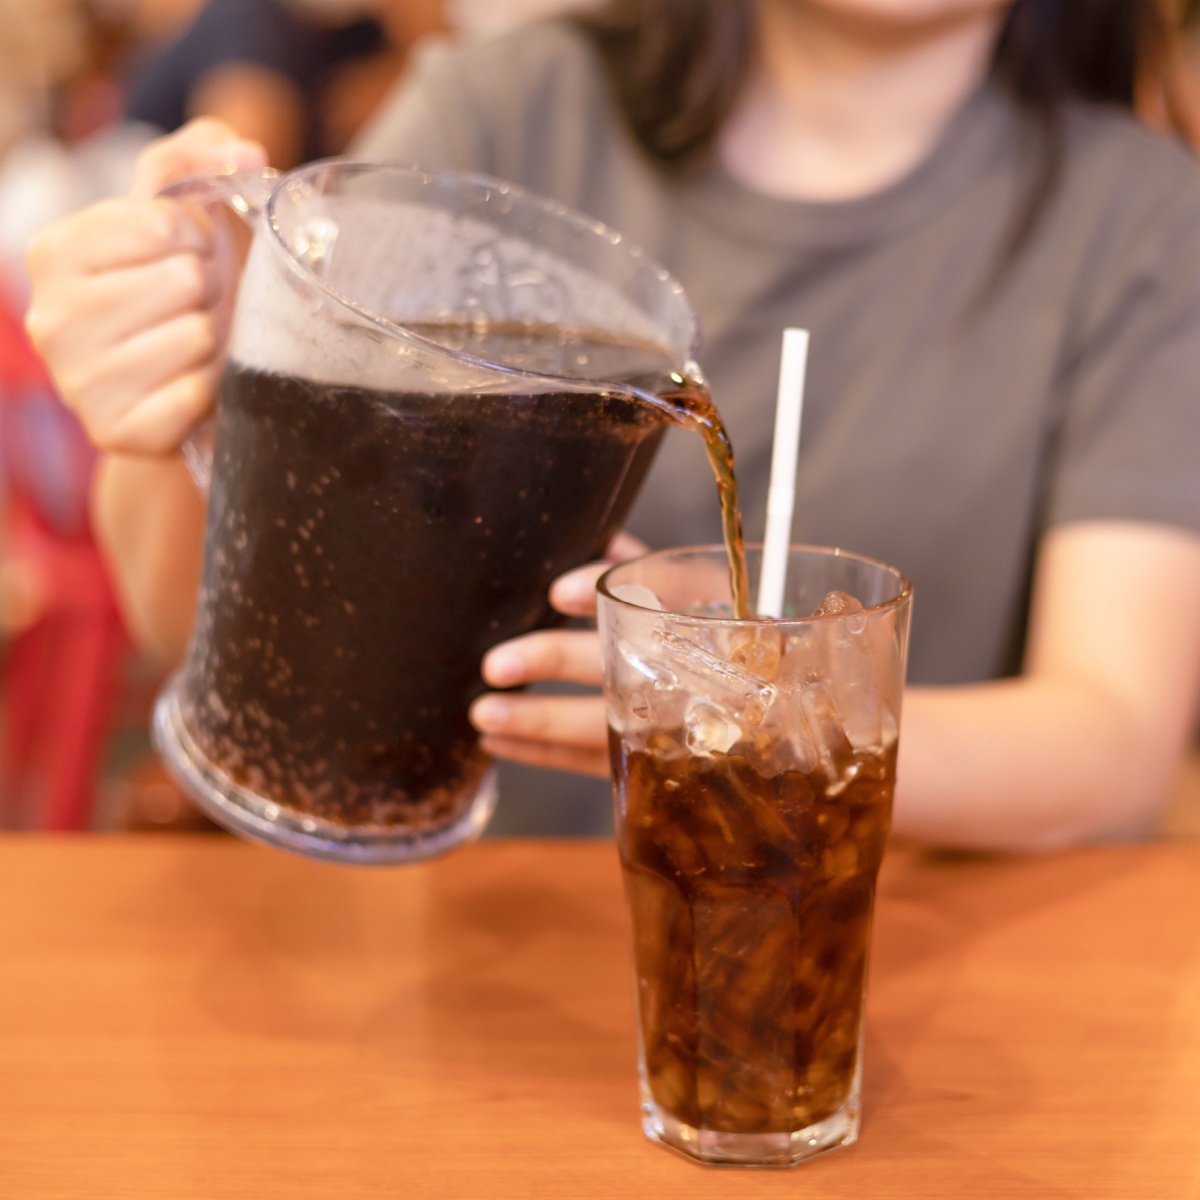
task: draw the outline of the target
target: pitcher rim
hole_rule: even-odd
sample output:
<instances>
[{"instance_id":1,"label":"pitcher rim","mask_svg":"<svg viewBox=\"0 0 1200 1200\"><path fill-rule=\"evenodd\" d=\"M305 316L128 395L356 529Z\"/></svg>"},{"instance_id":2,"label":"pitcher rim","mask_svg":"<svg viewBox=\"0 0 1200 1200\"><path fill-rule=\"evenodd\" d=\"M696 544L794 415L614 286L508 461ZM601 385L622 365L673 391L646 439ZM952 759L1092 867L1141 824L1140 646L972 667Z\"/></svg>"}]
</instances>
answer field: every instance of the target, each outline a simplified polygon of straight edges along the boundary
<instances>
[{"instance_id":1,"label":"pitcher rim","mask_svg":"<svg viewBox=\"0 0 1200 1200\"><path fill-rule=\"evenodd\" d=\"M282 192L294 181L331 171L346 174L386 173L420 177L433 182L460 181L530 204L553 217L567 222L581 231L602 238L614 247L623 246L628 256L643 263L679 299L688 317L688 345L683 363L670 368L674 371L694 367L700 339L698 316L680 280L617 229L593 217L515 183L483 173L424 168L418 165L337 156L320 159L280 174L272 186L263 209L265 225L290 268L338 304L385 332L463 363L516 377L565 384L573 389L594 391L597 384L611 384L661 407L654 396L615 381L594 380L500 364L448 346L413 330L411 326L387 317L352 300L299 261L286 242L277 217L277 203ZM636 339L640 344L668 350L664 342ZM605 335L605 330L578 326L563 327Z\"/></svg>"}]
</instances>

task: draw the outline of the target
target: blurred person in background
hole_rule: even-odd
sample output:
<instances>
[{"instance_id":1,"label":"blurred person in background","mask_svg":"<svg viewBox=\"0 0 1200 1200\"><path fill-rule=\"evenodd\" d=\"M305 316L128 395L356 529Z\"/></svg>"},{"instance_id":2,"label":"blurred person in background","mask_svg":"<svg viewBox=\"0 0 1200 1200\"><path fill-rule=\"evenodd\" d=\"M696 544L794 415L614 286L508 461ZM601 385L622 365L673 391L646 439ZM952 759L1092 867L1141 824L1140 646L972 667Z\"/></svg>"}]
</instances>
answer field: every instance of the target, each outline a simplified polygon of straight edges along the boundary
<instances>
[{"instance_id":1,"label":"blurred person in background","mask_svg":"<svg viewBox=\"0 0 1200 1200\"><path fill-rule=\"evenodd\" d=\"M86 828L93 822L96 772L104 754L127 642L105 566L92 536L87 502L96 454L76 418L63 406L41 362L26 339L21 320L28 297L25 255L30 238L48 223L128 186L137 154L151 134L114 123L120 104L107 71L113 31L105 15L72 0L0 0L0 638L0 827Z\"/></svg>"},{"instance_id":2,"label":"blurred person in background","mask_svg":"<svg viewBox=\"0 0 1200 1200\"><path fill-rule=\"evenodd\" d=\"M264 147L271 162L281 168L341 152L395 83L413 46L426 35L447 30L440 0L206 0L183 31L153 48L133 77L127 111L130 118L170 132L195 116L214 116Z\"/></svg>"},{"instance_id":3,"label":"blurred person in background","mask_svg":"<svg viewBox=\"0 0 1200 1200\"><path fill-rule=\"evenodd\" d=\"M895 818L897 832L955 846L1037 849L1151 830L1180 763L1200 683L1200 218L1200 168L1187 150L1133 120L1136 102L1158 91L1170 41L1151 0L630 0L584 19L535 25L498 38L430 49L354 148L358 154L503 176L609 223L674 272L691 295L707 337L701 359L736 446L750 538L762 534L780 328L800 324L813 332L794 539L844 546L900 565L915 582L916 601ZM147 152L130 196L61 223L36 247L30 329L106 458L96 505L135 629L168 660L179 657L190 627L204 511L176 454L182 436L213 405L230 283L200 217L152 195L165 181L193 170L262 164L263 152L218 124L199 124ZM518 762L604 774L606 725L600 699L507 693L483 696L472 714L490 751ZM671 431L629 525L652 545L710 542L720 536L711 479L696 441ZM492 650L483 677L497 688L552 679L595 685L600 668L595 634L550 630ZM534 817L543 831L578 832L607 809L606 792L564 782ZM572 616L592 611L595 569L561 579L551 599ZM504 791L496 828L531 795L528 777Z\"/></svg>"},{"instance_id":4,"label":"blurred person in background","mask_svg":"<svg viewBox=\"0 0 1200 1200\"><path fill-rule=\"evenodd\" d=\"M272 164L282 170L312 159L341 154L400 77L411 57L432 35L487 36L569 8L595 7L595 0L204 0L188 25L153 44L133 78L127 111L129 118L170 132L194 117L209 116L223 120L244 137L261 144Z\"/></svg>"}]
</instances>

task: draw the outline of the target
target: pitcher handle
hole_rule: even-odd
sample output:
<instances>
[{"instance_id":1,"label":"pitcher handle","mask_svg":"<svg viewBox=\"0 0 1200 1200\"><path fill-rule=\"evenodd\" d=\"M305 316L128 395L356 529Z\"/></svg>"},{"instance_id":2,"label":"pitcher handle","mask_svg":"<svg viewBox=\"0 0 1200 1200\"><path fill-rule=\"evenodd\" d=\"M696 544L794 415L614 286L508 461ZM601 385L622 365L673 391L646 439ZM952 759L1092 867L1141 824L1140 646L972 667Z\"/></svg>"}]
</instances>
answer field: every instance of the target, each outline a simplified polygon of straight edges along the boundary
<instances>
[{"instance_id":1,"label":"pitcher handle","mask_svg":"<svg viewBox=\"0 0 1200 1200\"><path fill-rule=\"evenodd\" d=\"M191 176L168 185L159 191L158 196L193 203L205 208L220 203L239 216L253 231L263 213L280 173L271 167L256 171L233 171L220 174ZM207 495L211 480L215 426L215 416L209 415L199 422L181 444L181 454L197 487Z\"/></svg>"}]
</instances>

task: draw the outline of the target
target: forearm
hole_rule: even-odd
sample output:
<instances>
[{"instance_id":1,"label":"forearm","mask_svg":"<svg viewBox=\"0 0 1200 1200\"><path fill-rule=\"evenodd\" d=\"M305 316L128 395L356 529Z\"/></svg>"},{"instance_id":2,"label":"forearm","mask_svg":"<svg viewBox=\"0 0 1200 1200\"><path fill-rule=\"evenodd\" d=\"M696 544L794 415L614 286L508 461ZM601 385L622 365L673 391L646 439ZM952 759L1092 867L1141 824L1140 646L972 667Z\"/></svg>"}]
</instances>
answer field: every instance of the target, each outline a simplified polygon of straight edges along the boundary
<instances>
[{"instance_id":1,"label":"forearm","mask_svg":"<svg viewBox=\"0 0 1200 1200\"><path fill-rule=\"evenodd\" d=\"M955 688L911 688L905 695L894 826L897 833L944 845L999 849L1036 850L1106 838L1143 834L1152 828L1172 786L1183 749L1178 725L1166 730L1139 726L1121 702L1082 682L1067 679L1023 678Z\"/></svg>"},{"instance_id":2,"label":"forearm","mask_svg":"<svg viewBox=\"0 0 1200 1200\"><path fill-rule=\"evenodd\" d=\"M896 817L897 832L944 844L1037 850L1103 838L1141 835L1153 828L1176 780L1200 695L1200 537L1181 529L1130 522L1083 522L1050 530L1039 545L1023 674L1017 679L950 688L908 690L902 726Z\"/></svg>"},{"instance_id":3,"label":"forearm","mask_svg":"<svg viewBox=\"0 0 1200 1200\"><path fill-rule=\"evenodd\" d=\"M202 552L205 505L180 457L146 458L111 455L101 459L93 489L92 508L97 537L111 569L128 628L135 641L166 665L180 660L192 628Z\"/></svg>"}]
</instances>

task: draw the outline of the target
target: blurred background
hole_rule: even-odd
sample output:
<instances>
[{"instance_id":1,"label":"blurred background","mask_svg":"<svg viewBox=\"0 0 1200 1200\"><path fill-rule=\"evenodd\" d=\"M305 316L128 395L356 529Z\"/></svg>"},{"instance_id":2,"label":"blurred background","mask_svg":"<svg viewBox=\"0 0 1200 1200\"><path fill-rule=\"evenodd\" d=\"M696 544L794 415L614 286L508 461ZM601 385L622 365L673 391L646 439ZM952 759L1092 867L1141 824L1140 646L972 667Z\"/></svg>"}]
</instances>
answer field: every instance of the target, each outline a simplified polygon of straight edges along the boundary
<instances>
[{"instance_id":1,"label":"blurred background","mask_svg":"<svg viewBox=\"0 0 1200 1200\"><path fill-rule=\"evenodd\" d=\"M27 298L24 258L28 242L42 227L94 201L126 190L138 151L153 137L199 115L218 115L267 146L272 163L281 167L341 152L428 38L481 36L572 6L569 0L26 0L0 0L0 828L72 830L208 828L167 779L150 752L146 724L160 674L130 645L88 524L88 499L94 456L79 426L59 401L21 326Z\"/></svg>"},{"instance_id":2,"label":"blurred background","mask_svg":"<svg viewBox=\"0 0 1200 1200\"><path fill-rule=\"evenodd\" d=\"M209 828L158 768L148 746L147 721L159 674L129 643L89 527L87 502L94 457L76 422L59 402L21 327L26 300L24 249L39 228L97 199L124 191L138 150L152 137L202 113L219 116L267 146L272 163L281 167L341 152L429 39L481 36L585 2L565 0L0 0L0 828L75 830ZM1180 92L1200 92L1200 37L1191 0L1176 0L1171 15L1181 32L1175 89L1146 86L1144 116L1164 127ZM1183 791L1167 823L1171 834L1200 835L1200 761L1193 756Z\"/></svg>"}]
</instances>

